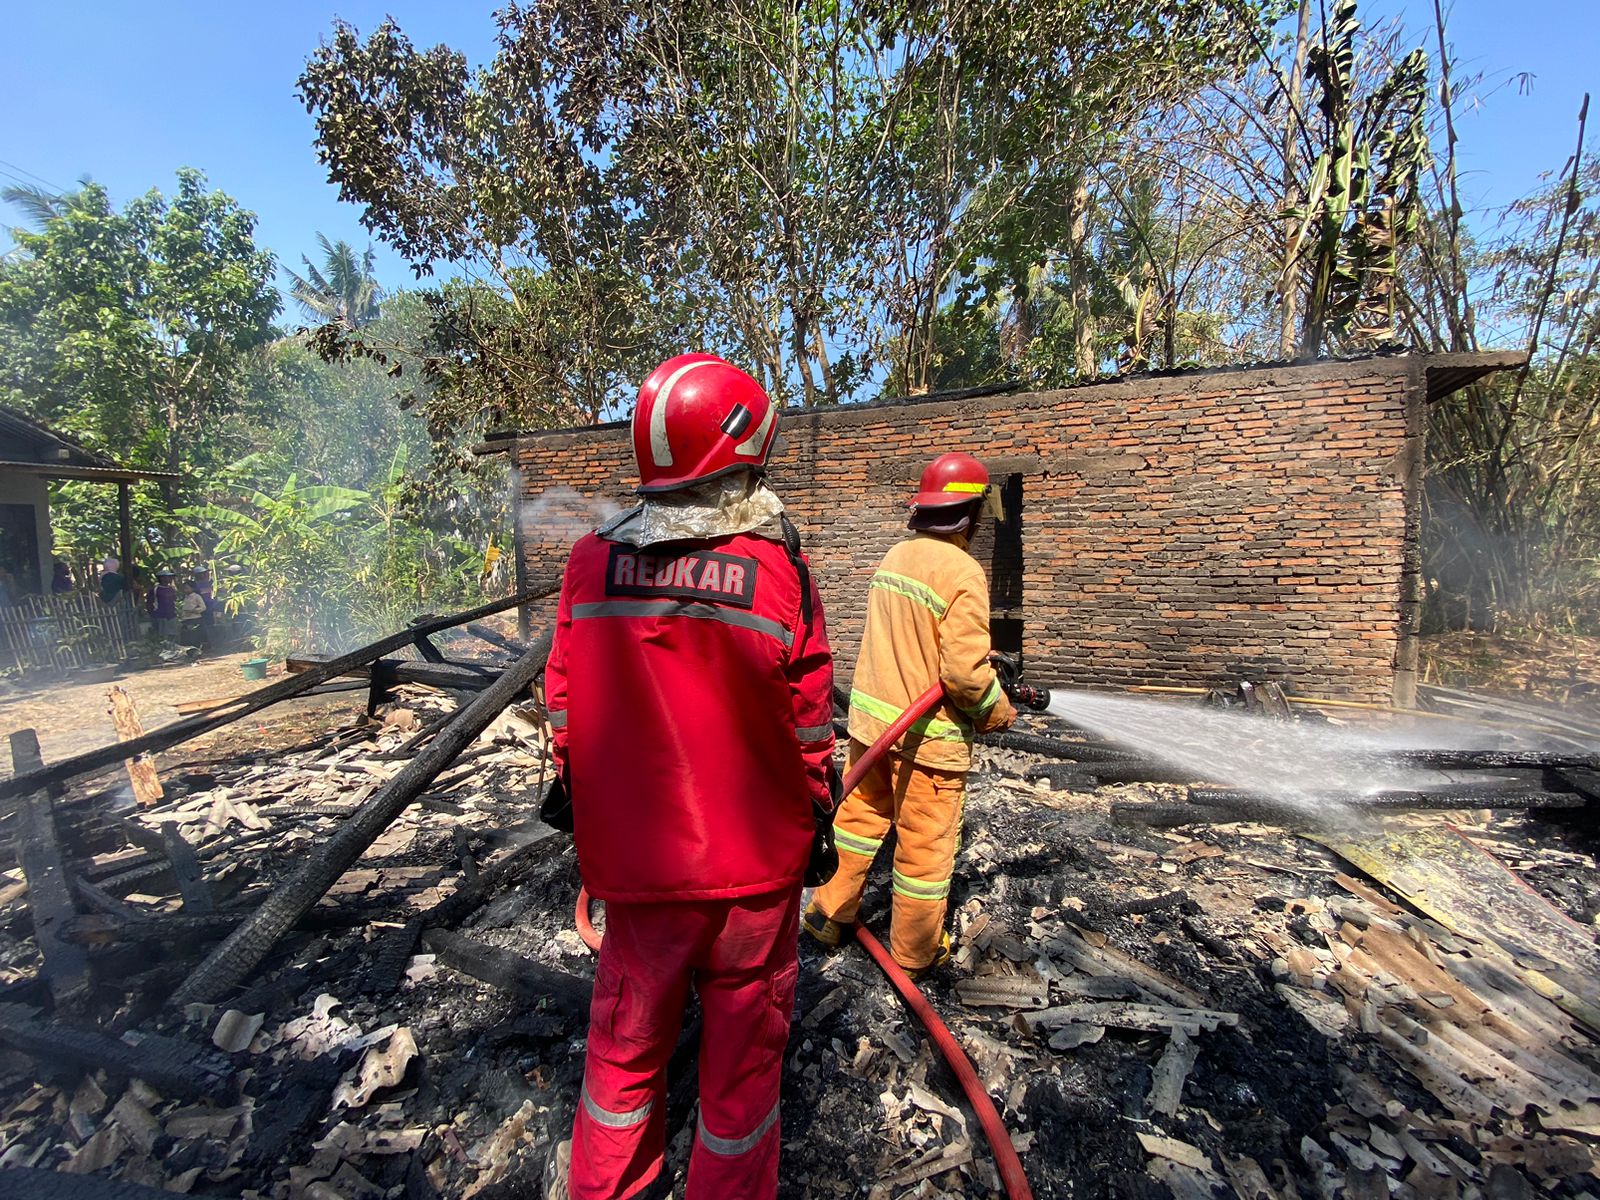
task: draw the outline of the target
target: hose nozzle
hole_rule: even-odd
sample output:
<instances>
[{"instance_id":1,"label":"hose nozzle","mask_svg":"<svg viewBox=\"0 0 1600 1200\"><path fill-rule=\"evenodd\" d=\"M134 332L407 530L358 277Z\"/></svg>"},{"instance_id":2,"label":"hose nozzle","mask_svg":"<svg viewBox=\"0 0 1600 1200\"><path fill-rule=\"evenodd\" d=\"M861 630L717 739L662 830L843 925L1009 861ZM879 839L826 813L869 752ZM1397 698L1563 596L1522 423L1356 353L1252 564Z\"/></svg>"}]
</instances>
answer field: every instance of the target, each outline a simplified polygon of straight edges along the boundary
<instances>
[{"instance_id":1,"label":"hose nozzle","mask_svg":"<svg viewBox=\"0 0 1600 1200\"><path fill-rule=\"evenodd\" d=\"M1019 663L1008 655L998 651L991 651L988 658L996 671L1003 690L1015 705L1034 711L1044 711L1050 704L1049 690L1022 683L1021 670Z\"/></svg>"}]
</instances>

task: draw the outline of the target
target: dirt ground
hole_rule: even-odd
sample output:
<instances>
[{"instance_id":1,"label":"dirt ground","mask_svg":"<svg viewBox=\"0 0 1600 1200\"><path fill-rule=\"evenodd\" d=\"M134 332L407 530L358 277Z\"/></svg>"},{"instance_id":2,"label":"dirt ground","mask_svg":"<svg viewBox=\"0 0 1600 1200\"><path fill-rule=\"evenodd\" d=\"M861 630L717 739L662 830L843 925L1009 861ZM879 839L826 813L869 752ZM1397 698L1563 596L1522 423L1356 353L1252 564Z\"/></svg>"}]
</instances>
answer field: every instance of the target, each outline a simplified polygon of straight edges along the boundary
<instances>
[{"instance_id":1,"label":"dirt ground","mask_svg":"<svg viewBox=\"0 0 1600 1200\"><path fill-rule=\"evenodd\" d=\"M147 733L179 719L176 706L185 701L230 698L264 685L244 678L239 664L254 654L243 652L206 659L198 663L128 671L109 682L79 683L56 682L38 688L15 687L0 697L0 735L31 727L38 732L43 755L47 763L111 743L117 738L108 711L107 689L114 684L123 687L133 699ZM364 701L363 693L315 697L271 709L226 731L227 738L254 738L262 730L294 722L297 714L341 704L348 705ZM0 736L0 762L8 773L11 769L9 739ZM285 674L281 660L269 668L268 682ZM183 747L186 758L207 744L198 740ZM292 730L281 731L282 745L292 741Z\"/></svg>"}]
</instances>

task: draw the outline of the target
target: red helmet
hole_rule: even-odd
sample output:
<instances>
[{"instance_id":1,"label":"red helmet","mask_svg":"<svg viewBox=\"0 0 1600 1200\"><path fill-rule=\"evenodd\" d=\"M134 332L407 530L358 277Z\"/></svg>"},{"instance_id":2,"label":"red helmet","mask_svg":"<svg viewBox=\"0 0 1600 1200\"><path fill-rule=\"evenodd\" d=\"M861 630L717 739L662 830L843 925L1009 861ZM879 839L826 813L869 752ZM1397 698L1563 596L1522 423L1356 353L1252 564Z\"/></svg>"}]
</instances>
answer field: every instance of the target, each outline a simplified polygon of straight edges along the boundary
<instances>
[{"instance_id":1,"label":"red helmet","mask_svg":"<svg viewBox=\"0 0 1600 1200\"><path fill-rule=\"evenodd\" d=\"M633 446L640 477L639 493L670 491L713 478L740 468L764 469L776 434L777 409L760 385L748 374L714 354L687 354L672 358L656 368L642 384L632 423Z\"/></svg>"},{"instance_id":2,"label":"red helmet","mask_svg":"<svg viewBox=\"0 0 1600 1200\"><path fill-rule=\"evenodd\" d=\"M909 503L915 509L958 505L986 499L990 494L990 479L988 471L979 460L968 454L960 452L948 452L934 459L923 471L918 492Z\"/></svg>"}]
</instances>

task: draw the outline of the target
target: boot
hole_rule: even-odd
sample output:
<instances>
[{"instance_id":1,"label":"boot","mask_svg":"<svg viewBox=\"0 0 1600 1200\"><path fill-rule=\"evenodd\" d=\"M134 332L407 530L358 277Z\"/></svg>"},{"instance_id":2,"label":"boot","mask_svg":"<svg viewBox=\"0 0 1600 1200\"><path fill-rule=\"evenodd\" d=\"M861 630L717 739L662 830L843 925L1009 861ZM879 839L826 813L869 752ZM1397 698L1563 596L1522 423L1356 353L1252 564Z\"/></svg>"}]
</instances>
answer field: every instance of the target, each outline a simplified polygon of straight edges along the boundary
<instances>
[{"instance_id":1,"label":"boot","mask_svg":"<svg viewBox=\"0 0 1600 1200\"><path fill-rule=\"evenodd\" d=\"M544 1200L569 1200L569 1181L572 1152L572 1140L566 1139L557 1144L546 1161L544 1177Z\"/></svg>"},{"instance_id":2,"label":"boot","mask_svg":"<svg viewBox=\"0 0 1600 1200\"><path fill-rule=\"evenodd\" d=\"M918 981L924 979L951 961L952 955L952 944L949 932L945 931L941 933L939 945L934 958L931 962L920 968L906 970L907 976L913 980Z\"/></svg>"},{"instance_id":3,"label":"boot","mask_svg":"<svg viewBox=\"0 0 1600 1200\"><path fill-rule=\"evenodd\" d=\"M817 942L830 949L836 949L841 945L851 927L834 921L815 909L808 909L802 916L802 929Z\"/></svg>"}]
</instances>

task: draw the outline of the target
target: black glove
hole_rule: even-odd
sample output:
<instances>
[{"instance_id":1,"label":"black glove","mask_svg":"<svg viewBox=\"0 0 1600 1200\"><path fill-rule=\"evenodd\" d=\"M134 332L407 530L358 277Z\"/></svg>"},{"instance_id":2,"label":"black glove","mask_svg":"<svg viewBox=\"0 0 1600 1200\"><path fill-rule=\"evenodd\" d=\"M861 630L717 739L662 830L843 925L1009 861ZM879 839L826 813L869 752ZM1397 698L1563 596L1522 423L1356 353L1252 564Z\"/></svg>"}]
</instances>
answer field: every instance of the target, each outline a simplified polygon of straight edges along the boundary
<instances>
[{"instance_id":1,"label":"black glove","mask_svg":"<svg viewBox=\"0 0 1600 1200\"><path fill-rule=\"evenodd\" d=\"M828 767L828 781L832 807L827 809L813 799L814 836L804 879L806 887L819 887L828 881L838 870L839 858L834 838L833 817L842 799L842 782L834 765L830 763Z\"/></svg>"},{"instance_id":2,"label":"black glove","mask_svg":"<svg viewBox=\"0 0 1600 1200\"><path fill-rule=\"evenodd\" d=\"M548 825L562 832L573 834L574 828L572 802L564 774L558 773L546 792L540 808L540 819Z\"/></svg>"}]
</instances>

